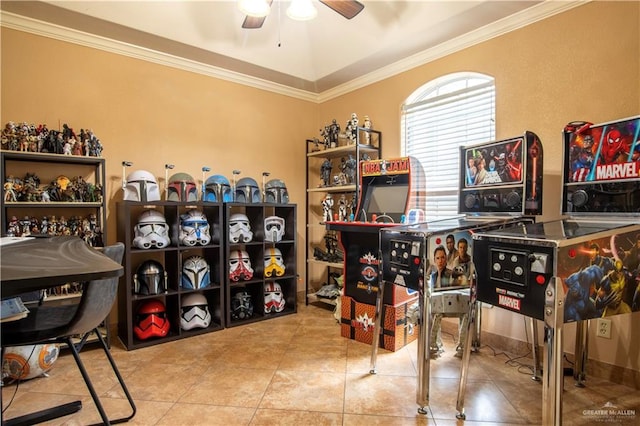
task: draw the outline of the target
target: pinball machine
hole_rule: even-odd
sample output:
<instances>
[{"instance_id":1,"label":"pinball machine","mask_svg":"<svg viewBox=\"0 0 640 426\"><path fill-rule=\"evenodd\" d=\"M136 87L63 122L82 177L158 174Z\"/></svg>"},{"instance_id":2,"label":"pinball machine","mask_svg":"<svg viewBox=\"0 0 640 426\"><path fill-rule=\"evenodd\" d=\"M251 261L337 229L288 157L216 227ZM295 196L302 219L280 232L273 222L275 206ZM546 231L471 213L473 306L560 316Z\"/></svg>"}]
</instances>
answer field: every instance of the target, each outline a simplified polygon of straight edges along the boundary
<instances>
[{"instance_id":1,"label":"pinball machine","mask_svg":"<svg viewBox=\"0 0 640 426\"><path fill-rule=\"evenodd\" d=\"M563 216L560 220L527 224L501 229L484 231L474 234L473 252L477 278L474 283L472 309L476 309L475 302L482 302L544 322L544 362L542 370L543 425L562 424L563 366L563 326L568 323L576 322L576 363L573 376L584 374L584 364L587 359L588 336L587 329L589 320L640 311L640 116L595 125L584 122L569 123L563 133L562 200ZM469 351L465 350L457 404L458 418L464 418L464 395L468 373Z\"/></svg>"}]
</instances>

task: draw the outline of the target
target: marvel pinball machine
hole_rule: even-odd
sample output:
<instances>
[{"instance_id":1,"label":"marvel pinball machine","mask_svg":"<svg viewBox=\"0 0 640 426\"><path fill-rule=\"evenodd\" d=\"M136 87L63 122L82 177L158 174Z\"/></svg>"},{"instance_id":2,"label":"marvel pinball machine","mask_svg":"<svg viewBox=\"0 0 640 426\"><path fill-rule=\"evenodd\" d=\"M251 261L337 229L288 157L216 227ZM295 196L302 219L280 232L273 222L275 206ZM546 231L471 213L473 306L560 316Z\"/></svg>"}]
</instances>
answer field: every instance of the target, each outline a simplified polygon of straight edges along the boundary
<instances>
[{"instance_id":1,"label":"marvel pinball machine","mask_svg":"<svg viewBox=\"0 0 640 426\"><path fill-rule=\"evenodd\" d=\"M563 326L576 321L576 339L574 377L580 381L586 357L589 320L640 311L640 116L595 125L583 122L568 123L563 133L562 203L563 217L559 220L529 224L474 234L473 252L477 278L475 282L477 300L542 321L544 325L544 361L542 369L542 425L558 425L562 423L563 365ZM464 399L469 358L469 351L465 350L457 404L458 418L465 418Z\"/></svg>"},{"instance_id":2,"label":"marvel pinball machine","mask_svg":"<svg viewBox=\"0 0 640 426\"><path fill-rule=\"evenodd\" d=\"M500 229L524 223L533 223L542 210L542 181L543 151L541 142L533 132L527 131L523 135L504 140L494 141L460 148L459 196L458 215L453 217L382 229L379 234L382 265L379 298L384 296L385 283L406 287L419 292L420 325L418 340L418 378L416 398L419 414L426 414L429 403L430 362L439 320L443 317L459 317L461 324L460 331L470 330L471 324L479 326L479 319L470 317L470 283L474 277L474 260L471 256L473 243L472 234L487 229ZM458 254L445 264L437 253L443 254L458 249ZM375 374L377 345L373 345L370 373ZM479 330L469 334L469 348L473 343L478 347ZM447 243L453 243L453 247L446 248ZM375 325L379 331L379 320Z\"/></svg>"}]
</instances>

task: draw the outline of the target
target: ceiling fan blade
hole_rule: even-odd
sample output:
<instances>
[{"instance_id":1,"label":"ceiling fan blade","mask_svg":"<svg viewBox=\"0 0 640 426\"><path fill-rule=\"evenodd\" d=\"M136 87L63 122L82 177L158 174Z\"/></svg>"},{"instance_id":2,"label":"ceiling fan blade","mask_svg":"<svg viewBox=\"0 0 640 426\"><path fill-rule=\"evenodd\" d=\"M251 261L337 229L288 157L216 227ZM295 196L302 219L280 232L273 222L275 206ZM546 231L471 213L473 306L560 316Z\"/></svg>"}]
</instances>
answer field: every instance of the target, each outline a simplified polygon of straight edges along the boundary
<instances>
[{"instance_id":1,"label":"ceiling fan blade","mask_svg":"<svg viewBox=\"0 0 640 426\"><path fill-rule=\"evenodd\" d=\"M261 28L264 23L266 16L262 17L255 17L247 15L244 20L242 26L242 28L249 29L256 29ZM267 0L269 7L271 7L273 0Z\"/></svg>"},{"instance_id":2,"label":"ceiling fan blade","mask_svg":"<svg viewBox=\"0 0 640 426\"><path fill-rule=\"evenodd\" d=\"M360 13L364 9L364 5L358 1L354 0L318 0L323 4L330 8L341 15L347 19L351 19Z\"/></svg>"}]
</instances>

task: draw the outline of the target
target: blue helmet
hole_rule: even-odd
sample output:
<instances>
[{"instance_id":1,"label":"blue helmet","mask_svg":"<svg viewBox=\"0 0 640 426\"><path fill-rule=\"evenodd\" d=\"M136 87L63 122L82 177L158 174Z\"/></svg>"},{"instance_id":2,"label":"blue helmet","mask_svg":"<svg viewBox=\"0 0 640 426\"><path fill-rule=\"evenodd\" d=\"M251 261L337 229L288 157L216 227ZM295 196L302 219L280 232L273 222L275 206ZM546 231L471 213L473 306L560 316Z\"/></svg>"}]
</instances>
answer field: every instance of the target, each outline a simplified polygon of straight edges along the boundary
<instances>
[{"instance_id":1,"label":"blue helmet","mask_svg":"<svg viewBox=\"0 0 640 426\"><path fill-rule=\"evenodd\" d=\"M246 177L241 179L236 183L235 194L235 201L239 203L261 203L261 196L259 187L257 183L253 178Z\"/></svg>"},{"instance_id":2,"label":"blue helmet","mask_svg":"<svg viewBox=\"0 0 640 426\"><path fill-rule=\"evenodd\" d=\"M181 276L181 287L185 289L198 289L207 287L211 284L210 279L210 266L203 257L196 255L189 257L184 261Z\"/></svg>"},{"instance_id":3,"label":"blue helmet","mask_svg":"<svg viewBox=\"0 0 640 426\"><path fill-rule=\"evenodd\" d=\"M233 202L233 194L229 180L225 176L217 174L208 178L205 182L204 192L202 196L202 201L213 202Z\"/></svg>"}]
</instances>

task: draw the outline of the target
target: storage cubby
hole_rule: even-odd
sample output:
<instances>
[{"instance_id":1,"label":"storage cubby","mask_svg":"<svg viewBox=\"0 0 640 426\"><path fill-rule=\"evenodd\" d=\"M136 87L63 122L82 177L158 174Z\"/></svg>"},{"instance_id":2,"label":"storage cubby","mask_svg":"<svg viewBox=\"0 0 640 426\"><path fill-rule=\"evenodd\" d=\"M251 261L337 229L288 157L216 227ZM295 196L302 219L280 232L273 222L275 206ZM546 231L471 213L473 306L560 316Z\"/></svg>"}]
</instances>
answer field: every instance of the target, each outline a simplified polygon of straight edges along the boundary
<instances>
[{"instance_id":1,"label":"storage cubby","mask_svg":"<svg viewBox=\"0 0 640 426\"><path fill-rule=\"evenodd\" d=\"M224 272L225 286L225 305L226 325L230 327L268 319L297 312L297 304L296 204L258 204L226 203L225 206L224 221L226 233ZM279 312L265 312L265 285L272 282L277 283L280 287L285 304ZM280 251L284 268L282 275L277 275L277 268L269 267L269 271L273 271L273 276L265 276L265 256L270 260L272 248ZM268 241L265 219L276 216L284 220L284 227L278 233L277 241ZM242 260L238 258L237 251L246 252L249 257L253 274L250 279L233 279L241 275L236 268L243 268ZM235 294L247 292L246 298L251 301L252 315L248 315L241 307L249 307L246 299L243 306L242 299ZM246 225L239 225L235 219L244 218L239 214L247 217L250 229L246 230ZM251 241L246 241L247 230L252 233ZM273 230L272 226L279 226L276 220L273 225L269 225L269 230ZM275 296L275 300L281 300L279 296Z\"/></svg>"},{"instance_id":2,"label":"storage cubby","mask_svg":"<svg viewBox=\"0 0 640 426\"><path fill-rule=\"evenodd\" d=\"M223 306L224 300L222 270L221 266L224 254L224 239L221 233L223 205L219 203L195 202L190 203L158 201L147 203L124 201L117 203L118 219L118 240L125 243L124 272L119 289L118 314L118 335L128 350L154 345L199 334L211 332L224 328L225 322ZM169 321L169 328L166 335L141 339L134 333L134 328L138 322L137 313L141 306L148 307L151 300L158 300L164 304L165 310L164 316ZM140 248L140 244L133 244L136 234L135 230L141 218L149 218L149 211L159 213L165 218L168 242L160 247L151 244L150 248ZM211 318L209 325L186 330L181 327L181 307L186 295L198 293L205 297ZM145 261L154 261L161 265L166 275L166 288L156 293L144 294L135 291L135 276L141 266ZM205 216L209 227L209 241L205 244L196 241L193 245L187 245L179 238L181 216L190 214L190 212L198 212ZM185 287L181 286L184 263L193 255L203 258L209 266L209 284L201 288L196 285Z\"/></svg>"}]
</instances>

